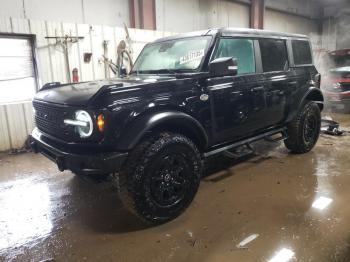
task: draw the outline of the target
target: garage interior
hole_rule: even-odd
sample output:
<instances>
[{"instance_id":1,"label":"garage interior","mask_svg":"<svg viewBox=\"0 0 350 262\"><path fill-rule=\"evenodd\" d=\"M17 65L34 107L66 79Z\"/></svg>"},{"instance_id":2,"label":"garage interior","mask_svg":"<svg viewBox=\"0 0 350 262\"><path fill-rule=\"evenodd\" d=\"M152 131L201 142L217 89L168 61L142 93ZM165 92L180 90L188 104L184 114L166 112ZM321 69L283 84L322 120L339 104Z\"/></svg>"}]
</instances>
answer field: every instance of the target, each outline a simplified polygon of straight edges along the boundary
<instances>
[{"instance_id":1,"label":"garage interior","mask_svg":"<svg viewBox=\"0 0 350 262\"><path fill-rule=\"evenodd\" d=\"M323 127L319 140L311 152L301 155L290 154L281 141L272 142L260 141L252 144L252 149L234 158L222 154L205 159L203 178L194 201L184 213L173 221L157 226L148 226L124 209L116 191L111 177L96 178L78 177L69 171L60 172L55 164L40 154L36 154L29 149L29 136L36 125L32 107L32 100L36 92L47 83L72 83L116 78L113 66L124 49L134 62L145 44L160 38L187 32L221 27L248 28L307 35L312 45L315 66L322 76L321 89L327 90L327 76L330 69L328 57L350 55L350 3L345 0L110 0L0 0L0 220L0 261L274 261L350 261L350 212L347 205L350 194L348 187L350 164L350 113L328 106L326 100L322 118L338 122L339 126L334 129ZM348 59L343 66L350 66Z\"/></svg>"}]
</instances>

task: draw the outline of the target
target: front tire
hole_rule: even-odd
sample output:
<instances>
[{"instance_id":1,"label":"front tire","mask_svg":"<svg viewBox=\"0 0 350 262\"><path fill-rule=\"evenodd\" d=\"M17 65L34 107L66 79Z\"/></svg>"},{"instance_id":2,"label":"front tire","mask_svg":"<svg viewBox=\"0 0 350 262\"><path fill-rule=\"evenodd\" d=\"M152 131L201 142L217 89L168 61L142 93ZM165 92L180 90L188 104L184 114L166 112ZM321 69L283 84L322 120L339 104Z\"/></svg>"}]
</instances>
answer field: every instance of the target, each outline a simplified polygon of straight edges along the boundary
<instances>
[{"instance_id":1,"label":"front tire","mask_svg":"<svg viewBox=\"0 0 350 262\"><path fill-rule=\"evenodd\" d=\"M314 102L311 101L306 103L302 109L299 112L296 117L292 122L288 124L287 129L287 134L288 138L284 142L286 147L293 153L300 154L308 152L314 147L319 137L321 124L321 116L319 106Z\"/></svg>"},{"instance_id":2,"label":"front tire","mask_svg":"<svg viewBox=\"0 0 350 262\"><path fill-rule=\"evenodd\" d=\"M163 223L172 220L182 213L189 205L192 201L197 191L200 181L202 169L202 164L200 155L198 149L192 141L183 135L166 132L163 132L146 140L138 145L131 153L124 167L117 177L117 185L120 197L126 208L134 214L142 219L155 224Z\"/></svg>"}]
</instances>

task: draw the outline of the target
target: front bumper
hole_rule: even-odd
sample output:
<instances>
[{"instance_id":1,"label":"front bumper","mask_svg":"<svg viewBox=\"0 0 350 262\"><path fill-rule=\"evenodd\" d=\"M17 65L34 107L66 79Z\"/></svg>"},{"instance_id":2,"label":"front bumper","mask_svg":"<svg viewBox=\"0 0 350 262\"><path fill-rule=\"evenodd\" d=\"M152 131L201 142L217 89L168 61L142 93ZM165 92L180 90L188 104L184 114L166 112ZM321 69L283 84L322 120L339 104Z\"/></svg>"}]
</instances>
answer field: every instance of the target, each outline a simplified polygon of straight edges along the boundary
<instances>
[{"instance_id":1,"label":"front bumper","mask_svg":"<svg viewBox=\"0 0 350 262\"><path fill-rule=\"evenodd\" d=\"M114 152L98 153L94 154L90 152L88 153L81 152L77 153L77 152L72 153L50 142L41 131L37 128L35 128L32 133L31 138L31 146L34 152L42 154L57 164L59 170L62 171L66 170L70 170L75 173L82 174L106 174L114 172L118 172L125 161L129 153L121 152Z\"/></svg>"}]
</instances>

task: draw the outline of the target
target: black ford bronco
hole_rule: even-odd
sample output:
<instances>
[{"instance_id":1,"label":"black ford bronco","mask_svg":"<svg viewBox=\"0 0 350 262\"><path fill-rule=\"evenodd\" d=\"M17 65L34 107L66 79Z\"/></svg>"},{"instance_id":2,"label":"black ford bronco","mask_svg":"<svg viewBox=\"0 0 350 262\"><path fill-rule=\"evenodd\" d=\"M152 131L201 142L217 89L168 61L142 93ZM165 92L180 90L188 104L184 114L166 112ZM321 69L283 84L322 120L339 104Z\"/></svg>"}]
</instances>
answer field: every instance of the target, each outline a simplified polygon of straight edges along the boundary
<instances>
[{"instance_id":1,"label":"black ford bronco","mask_svg":"<svg viewBox=\"0 0 350 262\"><path fill-rule=\"evenodd\" d=\"M61 171L68 169L78 175L114 174L122 200L132 212L147 221L161 223L171 220L181 214L194 198L200 182L203 158L230 150L261 139L276 137L283 139L286 146L292 153L306 153L313 148L318 139L320 130L320 112L323 108L323 96L320 90L320 75L313 64L310 42L306 36L247 29L213 29L160 39L145 46L129 74L116 79L75 84L48 84L38 92L33 101L37 126L32 134L32 148L55 162Z\"/></svg>"}]
</instances>

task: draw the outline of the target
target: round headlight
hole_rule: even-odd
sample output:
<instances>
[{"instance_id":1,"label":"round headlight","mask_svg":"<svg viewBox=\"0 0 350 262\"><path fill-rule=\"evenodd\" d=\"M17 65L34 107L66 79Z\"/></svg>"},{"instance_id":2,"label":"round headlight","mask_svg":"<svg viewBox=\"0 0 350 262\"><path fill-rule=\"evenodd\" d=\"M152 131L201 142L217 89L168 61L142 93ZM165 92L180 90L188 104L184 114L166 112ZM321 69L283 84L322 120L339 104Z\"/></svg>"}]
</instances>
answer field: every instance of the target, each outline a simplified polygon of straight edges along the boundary
<instances>
[{"instance_id":1,"label":"round headlight","mask_svg":"<svg viewBox=\"0 0 350 262\"><path fill-rule=\"evenodd\" d=\"M75 113L75 119L84 123L86 123L86 125L84 126L78 126L76 127L80 137L84 138L88 137L92 134L93 130L93 122L91 117L89 113L85 111L81 110L80 110Z\"/></svg>"}]
</instances>

